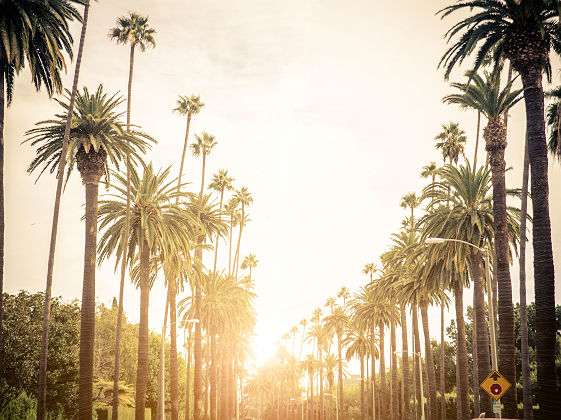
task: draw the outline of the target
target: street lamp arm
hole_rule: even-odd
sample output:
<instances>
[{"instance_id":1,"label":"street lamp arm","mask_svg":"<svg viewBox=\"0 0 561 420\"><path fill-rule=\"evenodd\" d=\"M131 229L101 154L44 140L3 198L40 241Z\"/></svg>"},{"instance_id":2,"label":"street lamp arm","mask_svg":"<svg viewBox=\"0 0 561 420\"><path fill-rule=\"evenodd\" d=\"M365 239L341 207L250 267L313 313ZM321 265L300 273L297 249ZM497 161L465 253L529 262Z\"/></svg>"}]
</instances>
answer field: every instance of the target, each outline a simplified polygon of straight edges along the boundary
<instances>
[{"instance_id":1,"label":"street lamp arm","mask_svg":"<svg viewBox=\"0 0 561 420\"><path fill-rule=\"evenodd\" d=\"M425 243L430 244L441 244L445 242L456 242L468 245L480 251L485 254L487 253L487 249L481 248L469 242L463 240L448 238L426 238Z\"/></svg>"}]
</instances>

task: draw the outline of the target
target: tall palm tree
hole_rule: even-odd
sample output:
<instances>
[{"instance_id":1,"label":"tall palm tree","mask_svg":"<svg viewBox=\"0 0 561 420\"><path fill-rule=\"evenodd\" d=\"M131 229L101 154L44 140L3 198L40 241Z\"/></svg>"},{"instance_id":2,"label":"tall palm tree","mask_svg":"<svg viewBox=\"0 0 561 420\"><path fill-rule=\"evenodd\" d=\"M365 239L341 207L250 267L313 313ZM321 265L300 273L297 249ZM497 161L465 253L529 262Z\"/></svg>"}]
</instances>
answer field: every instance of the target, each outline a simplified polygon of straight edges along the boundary
<instances>
[{"instance_id":1,"label":"tall palm tree","mask_svg":"<svg viewBox=\"0 0 561 420\"><path fill-rule=\"evenodd\" d=\"M233 196L224 207L224 213L230 217L229 228L230 228L229 233L229 246L228 269L228 275L231 275L232 271L232 252L233 232L233 228L237 225L237 221L239 220L237 207L239 203Z\"/></svg>"},{"instance_id":2,"label":"tall palm tree","mask_svg":"<svg viewBox=\"0 0 561 420\"><path fill-rule=\"evenodd\" d=\"M121 243L126 221L126 199L121 198L126 194L127 183L126 176L114 174L118 183L114 185L116 192L111 200L105 200L100 203L99 215L101 220L100 229L106 229L99 243L99 258L103 259L114 253L121 254L120 247L127 245L128 264L138 264L140 296L140 316L138 346L138 359L135 404L135 418L144 420L148 371L148 312L150 284L150 261L153 256L168 256L189 250L199 221L192 214L173 202L178 194L185 199L186 194L176 190L175 180L167 180L171 167L155 173L151 164L144 167L142 178L135 171L131 169L131 195L132 199L131 228L126 243Z\"/></svg>"},{"instance_id":3,"label":"tall palm tree","mask_svg":"<svg viewBox=\"0 0 561 420\"><path fill-rule=\"evenodd\" d=\"M308 375L309 381L309 386L310 398L308 402L308 419L315 419L314 412L314 394L313 390L314 388L313 383L314 371L316 367L316 361L313 354L308 354L305 358L301 363L302 368L305 370Z\"/></svg>"},{"instance_id":4,"label":"tall palm tree","mask_svg":"<svg viewBox=\"0 0 561 420\"><path fill-rule=\"evenodd\" d=\"M301 357L302 349L304 341L304 339L306 331L307 322L308 322L306 318L302 318L299 323L302 327L302 337L299 354L299 360Z\"/></svg>"},{"instance_id":5,"label":"tall palm tree","mask_svg":"<svg viewBox=\"0 0 561 420\"><path fill-rule=\"evenodd\" d=\"M88 19L90 2L86 1L84 5L84 11L78 51L68 109L63 140L62 153L63 158L59 162L57 186L56 190L50 241L46 284L43 313L41 352L39 366L37 414L37 419L44 420L46 416L46 388L48 344L52 282L61 196L62 194L63 175L66 163L66 152L68 145L72 118L77 90ZM0 202L0 320L0 345L2 341L2 321L3 307L2 303L3 285L4 217L3 171L4 149L3 129L4 113L4 79L8 82L7 89L9 106L12 98L14 77L13 72L18 70L17 61L23 67L22 59L15 54L12 60L13 64L0 64ZM51 77L57 91L62 87L59 74L58 64L53 66L54 71L51 70ZM54 53L53 49L31 49L28 56L41 55L41 51ZM62 29L61 36L71 38L68 32L68 26L64 24L54 30ZM16 8L19 12L32 5L32 2L20 2L20 7ZM18 42L18 36L14 37L14 33L6 33L4 39L10 39ZM0 49L0 56L7 57L11 54L6 54L5 44ZM38 89L44 76L39 75L39 79L33 78ZM38 31L39 36L49 36L49 31ZM51 64L57 63L58 57L50 56ZM41 62L48 63L47 59L48 54L44 54ZM2 24L5 32L12 32L7 30L10 25ZM48 87L51 80L46 79L47 91L52 92ZM23 22L19 19L12 19L12 25L18 21ZM5 8L3 16L10 16ZM65 4L62 2L57 2L55 6ZM25 30L18 35L25 35ZM31 64L32 72L35 65ZM0 58L0 62L7 61ZM46 8L49 13L52 9ZM5 72L8 78L3 77Z\"/></svg>"},{"instance_id":6,"label":"tall palm tree","mask_svg":"<svg viewBox=\"0 0 561 420\"><path fill-rule=\"evenodd\" d=\"M377 272L379 270L378 269L375 264L376 263L368 263L364 265L362 271L363 274L369 275L370 279L370 282L374 281L373 280L373 274Z\"/></svg>"},{"instance_id":7,"label":"tall palm tree","mask_svg":"<svg viewBox=\"0 0 561 420\"><path fill-rule=\"evenodd\" d=\"M228 175L228 171L224 169L220 169L218 173L214 174L208 188L220 193L219 211L222 212L223 205L224 191L230 191L233 189L233 185L234 179ZM213 272L216 272L218 252L218 247L219 237L216 237L215 245L214 264Z\"/></svg>"},{"instance_id":8,"label":"tall palm tree","mask_svg":"<svg viewBox=\"0 0 561 420\"><path fill-rule=\"evenodd\" d=\"M427 213L421 221L425 235L447 238L459 239L473 244L478 247L493 243L494 233L492 198L489 193L490 187L489 171L481 167L476 171L468 164L457 169L449 165L440 170L442 181L426 187L423 196L431 200ZM448 254L435 254L434 258L445 258L457 264L458 272L462 272L462 261L468 261L472 278L474 282L474 306L477 341L478 377L483 378L489 370L489 340L487 331L484 295L483 260L481 252L473 248L460 248L452 244L445 249ZM513 207L507 207L507 235L515 242L518 237L518 210ZM489 398L480 392L482 411L491 410ZM448 193L451 187L452 194Z\"/></svg>"},{"instance_id":9,"label":"tall palm tree","mask_svg":"<svg viewBox=\"0 0 561 420\"><path fill-rule=\"evenodd\" d=\"M443 18L457 11L470 10L472 14L456 23L446 35L449 41L453 40L453 45L445 51L440 63L446 68L445 77L466 57L476 53L473 70L477 71L483 60L493 48L495 62L505 58L510 60L513 69L520 74L524 91L526 115L528 151L531 170L531 190L532 198L535 293L536 310L539 315L536 333L538 376L538 402L541 416L550 417L561 411L561 399L556 397L559 392L555 377L555 350L556 330L554 292L554 271L548 197L548 165L546 137L544 119L544 96L542 81L544 69L550 71L549 52L552 47L558 51L561 46L560 34L558 29L559 9L557 1L470 0L448 6L439 12ZM516 413L515 395L512 391L505 396L505 416L515 417Z\"/></svg>"},{"instance_id":10,"label":"tall palm tree","mask_svg":"<svg viewBox=\"0 0 561 420\"><path fill-rule=\"evenodd\" d=\"M441 150L443 157L444 163L446 163L446 158L451 163L457 164L460 156L464 156L464 145L467 139L465 135L465 131L459 128L459 124L454 122L449 122L449 124L442 124L442 130L435 138L437 141L436 148Z\"/></svg>"},{"instance_id":11,"label":"tall palm tree","mask_svg":"<svg viewBox=\"0 0 561 420\"><path fill-rule=\"evenodd\" d=\"M339 411L339 417L343 419L344 415L343 376L342 353L342 343L343 335L348 323L348 317L343 307L339 306L335 306L330 315L329 315L324 318L325 327L333 332L337 335L337 347L339 364L338 369L338 394L337 392Z\"/></svg>"},{"instance_id":12,"label":"tall palm tree","mask_svg":"<svg viewBox=\"0 0 561 420\"><path fill-rule=\"evenodd\" d=\"M259 262L256 258L255 254L250 254L247 255L249 256L244 257L244 259L242 262L241 268L244 269L249 269L249 280L251 283L252 275L252 268L255 268Z\"/></svg>"},{"instance_id":13,"label":"tall palm tree","mask_svg":"<svg viewBox=\"0 0 561 420\"><path fill-rule=\"evenodd\" d=\"M125 131L116 108L123 100L115 94L110 97L105 93L101 84L95 93L90 94L87 88L76 95L76 104L66 157L69 162L68 176L72 170L75 162L81 175L86 191L86 208L85 217L86 229L81 318L80 351L80 372L79 403L81 419L92 415L94 322L95 314L95 271L97 230L98 188L101 177L108 172L107 160L116 165L129 153L136 159L140 159L138 153L146 151L150 137L143 133L135 131L129 132ZM41 174L46 170L55 171L61 157L67 117L65 113L56 115L55 119L39 122L37 128L27 131L32 146L38 145L36 157L29 166L29 173L42 166ZM57 101L67 113L70 105L58 100ZM71 95L67 90L67 100Z\"/></svg>"},{"instance_id":14,"label":"tall palm tree","mask_svg":"<svg viewBox=\"0 0 561 420\"><path fill-rule=\"evenodd\" d=\"M349 291L347 287L343 286L339 291L337 294L337 297L343 299L343 307L346 307L346 302L350 297L351 296Z\"/></svg>"},{"instance_id":15,"label":"tall palm tree","mask_svg":"<svg viewBox=\"0 0 561 420\"><path fill-rule=\"evenodd\" d=\"M368 338L365 333L360 327L354 326L351 324L349 329L346 332L343 343L346 348L345 359L349 361L356 356L360 362L361 386L361 396L360 400L361 414L361 418L363 419L367 418L366 413L367 413L366 406L366 398L364 388L364 362L370 353L370 344ZM340 415L339 413L339 418L344 418Z\"/></svg>"},{"instance_id":16,"label":"tall palm tree","mask_svg":"<svg viewBox=\"0 0 561 420\"><path fill-rule=\"evenodd\" d=\"M186 152L187 150L189 133L192 116L198 114L205 104L200 101L200 96L192 94L190 97L184 96L179 96L179 98L176 102L176 108L172 111L175 112L182 116L187 116L186 130L184 144L181 161L180 168L180 180L183 173Z\"/></svg>"},{"instance_id":17,"label":"tall palm tree","mask_svg":"<svg viewBox=\"0 0 561 420\"><path fill-rule=\"evenodd\" d=\"M236 268L232 270L235 274L236 279L238 272L238 267L240 251L240 246L242 234L245 223L244 224L246 214L245 211L248 206L253 202L253 198L249 192L247 187L242 186L240 190L236 190L233 199L235 200L236 204L241 205L241 211L240 226L238 240L235 253L233 266Z\"/></svg>"},{"instance_id":18,"label":"tall palm tree","mask_svg":"<svg viewBox=\"0 0 561 420\"><path fill-rule=\"evenodd\" d=\"M196 142L190 145L193 156L196 157L202 156L202 170L201 185L200 196L202 197L204 189L204 183L206 164L206 157L210 154L212 150L217 144L214 136L203 131L200 136L195 134Z\"/></svg>"},{"instance_id":19,"label":"tall palm tree","mask_svg":"<svg viewBox=\"0 0 561 420\"><path fill-rule=\"evenodd\" d=\"M137 44L143 53L147 46L155 47L155 40L154 38L155 30L148 25L148 18L133 12L130 12L128 17L123 16L118 18L115 27L110 30L109 37L114 40L119 44L130 44L129 71L127 93L127 129L130 129L131 119L132 85L134 64L134 54ZM123 308L123 299L124 281L126 268L125 263L128 257L124 254L121 259L122 263L119 296L119 306L117 319L115 352L114 357L114 369L112 411L112 420L118 419L119 393L120 346L121 332L121 327ZM126 172L127 170L127 204L125 226L123 241L128 237L130 226L131 187L130 182L130 161L127 155ZM123 247L123 252L127 253L126 247Z\"/></svg>"},{"instance_id":20,"label":"tall palm tree","mask_svg":"<svg viewBox=\"0 0 561 420\"><path fill-rule=\"evenodd\" d=\"M156 43L154 37L156 33L155 29L151 28L148 23L148 17L139 14L135 12L129 12L129 16L122 16L117 19L115 28L110 29L109 37L114 40L119 44L130 44L129 73L127 95L127 125L130 125L132 90L132 86L134 63L134 57L136 46L143 52L149 47L155 47Z\"/></svg>"},{"instance_id":21,"label":"tall palm tree","mask_svg":"<svg viewBox=\"0 0 561 420\"><path fill-rule=\"evenodd\" d=\"M202 413L202 357L202 343L201 326L198 322L195 326L194 355L194 416L195 420L200 420ZM202 165L201 186L199 196L199 200L203 199L205 173L206 165L206 158L217 143L214 136L202 131L201 136L195 135L196 143L191 144L192 153L194 157L202 156ZM202 246L206 237L206 232L202 231L197 240L198 247L195 250L195 266L198 271L202 273ZM194 315L195 319L199 319L200 315L200 303L201 297L198 282L195 283L195 311Z\"/></svg>"},{"instance_id":22,"label":"tall palm tree","mask_svg":"<svg viewBox=\"0 0 561 420\"><path fill-rule=\"evenodd\" d=\"M477 109L489 120L483 134L486 143L492 175L493 193L493 208L495 256L495 274L498 282L499 298L499 319L501 327L499 331L500 365L501 373L510 381L515 381L516 357L514 334L514 316L508 254L509 241L507 227L507 215L505 173L506 128L503 119L509 109L521 99L521 90L511 91L512 81L507 84L503 90L500 85L500 66L491 73L486 72L483 79L478 73L470 74L473 84L464 84L456 83L451 85L461 90L464 94L454 94L445 96L443 101L450 103L469 104L469 106Z\"/></svg>"}]
</instances>

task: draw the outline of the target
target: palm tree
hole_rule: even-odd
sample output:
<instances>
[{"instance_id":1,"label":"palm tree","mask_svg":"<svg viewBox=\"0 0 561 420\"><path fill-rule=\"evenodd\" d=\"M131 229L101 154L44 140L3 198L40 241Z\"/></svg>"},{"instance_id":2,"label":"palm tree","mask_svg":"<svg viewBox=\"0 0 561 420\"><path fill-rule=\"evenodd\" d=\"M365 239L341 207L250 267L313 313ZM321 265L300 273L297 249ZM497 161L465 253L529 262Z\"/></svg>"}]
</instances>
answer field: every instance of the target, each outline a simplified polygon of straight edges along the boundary
<instances>
[{"instance_id":1,"label":"palm tree","mask_svg":"<svg viewBox=\"0 0 561 420\"><path fill-rule=\"evenodd\" d=\"M122 199L126 192L127 183L126 176L115 174L118 184L113 185L117 192L112 200L105 200L100 203L100 229L106 229L99 243L99 258L103 259L114 253L121 255L121 247L126 245L129 265L138 264L140 296L140 316L138 346L138 359L135 404L135 418L144 420L148 369L148 312L150 283L150 261L153 256L166 257L189 250L199 221L173 201L178 194L182 199L188 195L176 190L175 180L167 180L171 167L155 173L151 164L145 167L142 178L131 169L131 195L132 199L131 228L126 243L121 243L126 221L126 200Z\"/></svg>"},{"instance_id":2,"label":"palm tree","mask_svg":"<svg viewBox=\"0 0 561 420\"><path fill-rule=\"evenodd\" d=\"M122 16L117 19L116 26L110 30L109 37L114 40L119 44L130 44L129 71L127 93L127 129L130 129L131 118L132 84L134 64L134 54L137 44L143 53L147 46L155 47L155 42L154 38L155 30L148 26L148 18L133 12L130 12L128 17ZM123 297L125 270L126 255L122 255L121 262L122 260L119 299L119 308L117 320L117 329L115 349L114 376L112 408L112 420L118 419L118 408L119 404L118 389L120 361L120 349L121 327L123 307ZM128 236L130 228L130 210L131 200L130 195L131 191L130 180L130 164L129 157L127 157L127 204L125 226L123 241ZM123 247L123 252L126 252L126 247Z\"/></svg>"},{"instance_id":3,"label":"palm tree","mask_svg":"<svg viewBox=\"0 0 561 420\"><path fill-rule=\"evenodd\" d=\"M370 276L370 282L374 281L373 280L373 274L377 272L378 270L375 264L376 263L369 263L365 264L362 270L362 273Z\"/></svg>"},{"instance_id":4,"label":"palm tree","mask_svg":"<svg viewBox=\"0 0 561 420\"><path fill-rule=\"evenodd\" d=\"M208 188L220 193L220 198L219 211L222 213L224 192L227 191L232 191L234 179L228 175L228 171L224 169L220 169L217 173L213 175L212 180ZM215 243L214 265L213 272L216 272L217 261L218 251L218 243L219 239L217 236Z\"/></svg>"},{"instance_id":5,"label":"palm tree","mask_svg":"<svg viewBox=\"0 0 561 420\"><path fill-rule=\"evenodd\" d=\"M321 310L318 312L316 312L314 324L310 328L307 334L308 340L313 340L317 344L318 358L319 363L318 364L319 373L318 371L319 379L319 419L323 420L324 406L323 377L323 366L321 362L323 359L323 351L325 347L328 335L328 331L325 327L321 325L320 320Z\"/></svg>"},{"instance_id":6,"label":"palm tree","mask_svg":"<svg viewBox=\"0 0 561 420\"><path fill-rule=\"evenodd\" d=\"M241 268L244 269L249 269L249 280L251 283L252 273L252 268L255 268L259 262L256 258L255 254L250 254L246 256L242 262Z\"/></svg>"},{"instance_id":7,"label":"palm tree","mask_svg":"<svg viewBox=\"0 0 561 420\"><path fill-rule=\"evenodd\" d=\"M554 289L554 271L548 197L548 175L547 150L544 117L544 94L542 84L543 71L550 69L549 52L552 46L558 51L561 44L557 24L559 20L558 1L469 0L448 6L440 11L441 16L445 17L459 10L470 9L472 14L455 24L447 34L448 40L454 39L454 43L443 55L440 64L446 67L445 78L449 75L452 69L474 51L476 55L473 71L477 71L483 60L493 48L495 62L505 58L509 59L512 66L521 76L524 92L527 126L527 137L532 187L534 268L536 309L541 318L536 333L538 376L540 415L549 418L561 411L561 399L557 398L558 392L555 377L555 345L556 335ZM505 396L505 416L515 417L516 413L516 403L513 391Z\"/></svg>"},{"instance_id":8,"label":"palm tree","mask_svg":"<svg viewBox=\"0 0 561 420\"><path fill-rule=\"evenodd\" d=\"M303 346L306 329L307 322L308 322L306 318L302 318L304 319L301 319L299 324L302 326L302 337L300 349L299 354L299 359L301 358L302 348Z\"/></svg>"},{"instance_id":9,"label":"palm tree","mask_svg":"<svg viewBox=\"0 0 561 420\"><path fill-rule=\"evenodd\" d=\"M179 98L176 102L176 107L173 111L177 113L182 116L187 116L186 130L184 144L181 161L180 168L180 175L179 179L181 179L181 175L183 174L184 164L188 143L190 124L192 116L198 114L205 104L200 101L200 96L192 94L190 97L184 96L179 96Z\"/></svg>"},{"instance_id":10,"label":"palm tree","mask_svg":"<svg viewBox=\"0 0 561 420\"><path fill-rule=\"evenodd\" d=\"M308 354L305 358L301 363L302 369L306 371L309 379L309 383L310 399L308 403L308 419L315 419L314 412L314 398L313 387L314 389L313 382L314 372L316 365L316 361L313 354Z\"/></svg>"},{"instance_id":11,"label":"palm tree","mask_svg":"<svg viewBox=\"0 0 561 420\"><path fill-rule=\"evenodd\" d=\"M238 218L239 220L237 207L239 203L234 199L236 198L231 198L228 202L224 207L224 213L230 216L230 220L229 227L230 228L229 235L229 246L228 269L228 275L232 274L232 257L231 259L232 253L233 231L233 227L237 226Z\"/></svg>"},{"instance_id":12,"label":"palm tree","mask_svg":"<svg viewBox=\"0 0 561 420\"><path fill-rule=\"evenodd\" d=\"M37 416L39 420L44 420L46 416L46 388L48 344L52 281L60 205L62 190L64 168L66 164L65 158L69 140L70 130L79 77L89 13L89 1L85 1L84 6L84 13L72 88L66 120L62 151L63 158L59 160L59 167L57 173L57 182L49 251L46 287L45 292L43 314L41 352L39 366ZM8 106L12 98L14 77L13 72L18 70L17 60L22 67L21 57L14 56L14 62L10 65L1 63L8 60L0 59L0 202L0 295L0 345L2 341L2 321L3 307L2 303L3 285L4 218L3 179L4 142L3 135L4 107L4 79L7 83ZM40 87L41 81L44 80L49 93L53 92L48 86L51 81L55 82L55 90L59 91L62 86L60 82L59 69L55 64L51 79L46 80L39 73L39 79L35 81L36 88ZM27 56L42 55L41 51L54 52L53 48L44 50L31 48ZM61 36L71 38L67 26L61 24L61 28L56 28L55 32L62 28ZM20 7L15 10L23 11L23 7L30 6L33 2L20 2ZM6 54L5 44L0 48L0 57L7 57L11 54ZM14 37L14 33L9 33L3 38L18 41L18 36ZM44 8L50 13L58 6L66 6L64 2L57 2L54 9ZM51 31L38 31L37 34L48 37ZM46 53L41 62L47 63ZM1 25L5 30L10 25ZM12 24L16 22L21 19L13 19ZM3 16L10 15L5 10ZM19 35L23 35L26 31L22 31ZM33 71L34 64L30 63ZM70 7L67 11L74 11ZM49 58L53 62L53 55ZM60 58L56 57L55 62ZM6 79L4 73L8 76Z\"/></svg>"},{"instance_id":13,"label":"palm tree","mask_svg":"<svg viewBox=\"0 0 561 420\"><path fill-rule=\"evenodd\" d=\"M194 411L194 416L195 420L200 420L202 413L202 344L201 326L198 322L195 326L194 359L194 398L195 402ZM201 136L195 135L197 142L191 145L192 153L194 157L202 156L202 165L201 186L199 196L199 200L203 199L205 173L206 165L206 158L216 144L215 137L203 131ZM202 270L202 247L207 233L202 231L197 240L198 247L195 250L195 260L196 268L200 273ZM194 315L195 319L200 319L200 303L201 297L198 282L195 283L195 311Z\"/></svg>"},{"instance_id":14,"label":"palm tree","mask_svg":"<svg viewBox=\"0 0 561 420\"><path fill-rule=\"evenodd\" d=\"M105 93L101 84L93 95L86 89L76 95L76 108L73 114L73 125L71 129L68 149L65 157L69 161L68 176L72 170L75 162L86 188L86 207L85 218L86 228L83 289L82 298L80 348L80 385L79 396L80 416L91 416L92 406L94 321L95 313L95 272L97 229L98 185L102 176L108 172L107 160L116 165L129 153L136 159L140 159L138 153L146 151L150 137L137 131L126 132L120 120L121 115L114 110L123 100L115 94L110 97ZM64 108L65 114L57 114L53 120L38 122L38 127L27 132L28 140L32 146L38 145L37 155L28 168L29 173L42 166L41 174L49 168L51 173L55 171L61 159L66 120L69 104L56 100ZM67 90L67 100L71 95Z\"/></svg>"},{"instance_id":15,"label":"palm tree","mask_svg":"<svg viewBox=\"0 0 561 420\"><path fill-rule=\"evenodd\" d=\"M130 125L131 104L132 94L132 83L134 64L134 55L136 47L140 48L141 52L145 51L147 47L155 47L156 43L154 37L156 33L155 29L151 28L148 23L148 17L139 14L135 12L129 12L129 16L122 16L117 19L115 27L110 30L109 37L114 40L119 44L130 44L129 74L128 81L127 108L127 126Z\"/></svg>"},{"instance_id":16,"label":"palm tree","mask_svg":"<svg viewBox=\"0 0 561 420\"><path fill-rule=\"evenodd\" d=\"M201 303L202 298L199 281L197 280L201 275L203 269L202 258L203 245L206 237L211 237L216 234L224 234L227 228L226 224L221 220L220 213L216 207L216 203L210 203L210 194L202 196L193 196L191 202L188 203L189 212L199 219L201 227L197 234L197 246L195 249L195 257L194 261L195 273L195 281L194 319L200 319ZM199 419L202 414L202 361L202 341L201 324L199 321L195 326L194 361L194 402L195 400L194 415L195 419Z\"/></svg>"},{"instance_id":17,"label":"palm tree","mask_svg":"<svg viewBox=\"0 0 561 420\"><path fill-rule=\"evenodd\" d=\"M469 164L456 168L448 165L441 170L442 181L431 185L425 188L424 197L431 199L427 213L421 221L425 235L447 238L460 239L480 247L493 242L494 232L492 198L489 193L490 186L489 171L482 168L474 171ZM483 378L489 370L489 340L487 331L484 295L484 283L482 271L483 260L481 252L473 248L467 249L450 246L445 251L455 254L435 254L434 258L446 258L451 261L454 259L458 272L464 272L462 266L467 259L470 265L471 276L474 282L474 306L477 341L478 377ZM514 242L518 237L518 210L512 207L507 207L507 223L508 235ZM489 398L480 391L480 398L482 402L482 411L491 410ZM450 187L453 194L448 194Z\"/></svg>"},{"instance_id":18,"label":"palm tree","mask_svg":"<svg viewBox=\"0 0 561 420\"><path fill-rule=\"evenodd\" d=\"M238 240L235 254L234 259L233 267L235 267L232 272L235 272L235 276L237 279L238 269L238 264L240 252L240 245L244 224L246 214L245 213L246 208L253 202L253 198L249 192L247 187L243 186L240 190L236 190L233 198L235 201L236 205L241 205L241 211L240 226Z\"/></svg>"},{"instance_id":19,"label":"palm tree","mask_svg":"<svg viewBox=\"0 0 561 420\"><path fill-rule=\"evenodd\" d=\"M474 84L451 84L463 92L463 95L448 95L442 100L449 103L467 103L472 107L477 109L489 120L484 130L484 137L488 153L492 176L493 190L493 208L495 256L495 271L498 284L499 296L499 318L501 327L499 334L500 362L500 369L503 375L510 381L515 379L515 371L516 365L514 334L514 318L508 254L509 241L507 229L505 170L506 128L503 121L503 117L521 98L521 90L511 91L512 81L507 84L505 88L501 90L500 83L500 66L491 73L485 71L485 80L479 74L469 74Z\"/></svg>"},{"instance_id":20,"label":"palm tree","mask_svg":"<svg viewBox=\"0 0 561 420\"><path fill-rule=\"evenodd\" d=\"M344 414L343 379L342 350L342 336L347 326L348 321L348 317L343 307L337 305L332 311L332 313L324 318L325 326L327 329L333 332L337 335L337 347L339 364L338 369L338 393L339 417L343 418Z\"/></svg>"},{"instance_id":21,"label":"palm tree","mask_svg":"<svg viewBox=\"0 0 561 420\"><path fill-rule=\"evenodd\" d=\"M343 286L339 291L337 294L337 297L343 299L343 307L346 307L346 300L350 298L350 296L351 296L349 291L348 288Z\"/></svg>"},{"instance_id":22,"label":"palm tree","mask_svg":"<svg viewBox=\"0 0 561 420\"><path fill-rule=\"evenodd\" d=\"M191 144L192 153L194 157L202 156L203 159L202 164L202 170L201 185L200 196L204 195L203 194L204 188L204 182L206 163L206 157L210 154L212 150L217 144L214 136L203 131L200 136L195 134L196 143Z\"/></svg>"},{"instance_id":23,"label":"palm tree","mask_svg":"<svg viewBox=\"0 0 561 420\"><path fill-rule=\"evenodd\" d=\"M459 129L459 124L454 122L449 122L449 124L441 124L442 130L435 138L437 141L436 148L441 150L442 152L444 163L446 163L446 158L451 163L457 164L460 156L464 156L464 145L467 139L464 130Z\"/></svg>"}]
</instances>

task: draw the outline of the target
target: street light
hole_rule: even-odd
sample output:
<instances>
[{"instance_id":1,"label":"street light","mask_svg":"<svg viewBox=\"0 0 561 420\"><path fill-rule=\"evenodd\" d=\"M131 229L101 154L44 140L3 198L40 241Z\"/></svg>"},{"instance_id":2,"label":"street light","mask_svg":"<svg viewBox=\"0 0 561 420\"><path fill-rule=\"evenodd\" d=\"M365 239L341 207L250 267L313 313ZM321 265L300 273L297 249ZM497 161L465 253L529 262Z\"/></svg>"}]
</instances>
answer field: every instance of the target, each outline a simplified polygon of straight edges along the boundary
<instances>
[{"instance_id":1,"label":"street light","mask_svg":"<svg viewBox=\"0 0 561 420\"><path fill-rule=\"evenodd\" d=\"M418 363L419 373L418 373L420 380L420 386L421 416L421 420L425 420L424 403L423 379L423 378L421 365L422 361L420 352L412 352L412 354L416 355L419 359ZM394 351L394 354L402 353L402 351Z\"/></svg>"},{"instance_id":2,"label":"street light","mask_svg":"<svg viewBox=\"0 0 561 420\"><path fill-rule=\"evenodd\" d=\"M338 402L338 401L336 396L332 394L327 393L323 395L326 396L330 396L334 398L336 407L336 420L339 420Z\"/></svg>"},{"instance_id":3,"label":"street light","mask_svg":"<svg viewBox=\"0 0 561 420\"><path fill-rule=\"evenodd\" d=\"M431 244L441 244L447 242L456 242L468 245L482 252L485 258L486 272L486 283L488 298L488 304L490 324L491 340L491 346L492 366L493 370L498 370L495 324L494 304L492 298L490 269L489 256L489 252L487 248L481 248L469 242L461 240L448 238L426 238L424 243Z\"/></svg>"}]
</instances>

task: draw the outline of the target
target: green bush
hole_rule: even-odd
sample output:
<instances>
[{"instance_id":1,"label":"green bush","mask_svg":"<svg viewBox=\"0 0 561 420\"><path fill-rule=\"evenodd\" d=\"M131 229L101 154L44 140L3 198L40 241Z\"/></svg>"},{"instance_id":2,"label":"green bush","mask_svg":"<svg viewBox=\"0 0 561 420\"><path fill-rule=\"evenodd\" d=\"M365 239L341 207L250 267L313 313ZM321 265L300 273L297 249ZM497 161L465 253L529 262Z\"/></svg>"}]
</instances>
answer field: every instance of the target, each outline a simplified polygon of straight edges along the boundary
<instances>
[{"instance_id":1,"label":"green bush","mask_svg":"<svg viewBox=\"0 0 561 420\"><path fill-rule=\"evenodd\" d=\"M12 400L4 407L0 413L0 420L9 420L13 419L30 420L34 420L36 416L37 403L35 399L28 397L26 393L22 392L19 396Z\"/></svg>"}]
</instances>

